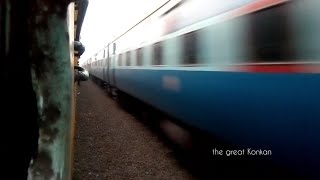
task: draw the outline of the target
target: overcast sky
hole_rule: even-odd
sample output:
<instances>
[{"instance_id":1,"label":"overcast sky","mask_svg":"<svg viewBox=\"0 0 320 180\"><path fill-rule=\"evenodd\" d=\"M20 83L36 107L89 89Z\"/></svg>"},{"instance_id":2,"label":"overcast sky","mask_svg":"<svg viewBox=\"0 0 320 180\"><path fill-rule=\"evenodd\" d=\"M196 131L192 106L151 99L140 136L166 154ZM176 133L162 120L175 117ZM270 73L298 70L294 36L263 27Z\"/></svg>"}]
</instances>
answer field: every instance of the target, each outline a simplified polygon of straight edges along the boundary
<instances>
[{"instance_id":1,"label":"overcast sky","mask_svg":"<svg viewBox=\"0 0 320 180\"><path fill-rule=\"evenodd\" d=\"M108 43L110 41L125 31L143 18L162 4L168 0L89 0L89 4L87 10L82 27L81 33L80 40L84 45L86 49L84 54L81 57L80 61L86 60Z\"/></svg>"}]
</instances>

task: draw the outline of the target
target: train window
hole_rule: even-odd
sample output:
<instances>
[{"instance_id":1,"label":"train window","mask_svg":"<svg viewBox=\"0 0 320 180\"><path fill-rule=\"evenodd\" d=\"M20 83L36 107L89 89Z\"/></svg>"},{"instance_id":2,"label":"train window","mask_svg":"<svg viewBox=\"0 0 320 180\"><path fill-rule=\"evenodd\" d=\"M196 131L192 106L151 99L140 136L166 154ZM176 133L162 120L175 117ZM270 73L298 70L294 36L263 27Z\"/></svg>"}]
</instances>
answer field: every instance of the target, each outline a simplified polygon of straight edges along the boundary
<instances>
[{"instance_id":1,"label":"train window","mask_svg":"<svg viewBox=\"0 0 320 180\"><path fill-rule=\"evenodd\" d=\"M129 50L126 54L126 66L130 66L130 52Z\"/></svg>"},{"instance_id":2,"label":"train window","mask_svg":"<svg viewBox=\"0 0 320 180\"><path fill-rule=\"evenodd\" d=\"M250 16L250 36L250 46L254 61L257 62L283 61L285 61L292 58L292 53L290 41L290 30L288 24L288 16L285 5L282 5L255 13Z\"/></svg>"},{"instance_id":3,"label":"train window","mask_svg":"<svg viewBox=\"0 0 320 180\"><path fill-rule=\"evenodd\" d=\"M197 33L196 31L187 34L182 37L183 45L183 53L182 51L183 64L196 64L197 62L197 47L198 49L197 40Z\"/></svg>"},{"instance_id":4,"label":"train window","mask_svg":"<svg viewBox=\"0 0 320 180\"><path fill-rule=\"evenodd\" d=\"M153 63L151 64L156 65L162 65L163 61L162 63L162 55L163 57L162 48L162 43L156 43L155 45L154 43L153 50L154 50L153 57Z\"/></svg>"},{"instance_id":5,"label":"train window","mask_svg":"<svg viewBox=\"0 0 320 180\"><path fill-rule=\"evenodd\" d=\"M119 54L118 59L118 66L122 66L122 61L121 63L122 59L122 54Z\"/></svg>"},{"instance_id":6,"label":"train window","mask_svg":"<svg viewBox=\"0 0 320 180\"><path fill-rule=\"evenodd\" d=\"M141 58L143 58L142 49L143 48L140 48L136 50L136 56L137 62L137 66L142 66L143 59Z\"/></svg>"},{"instance_id":7,"label":"train window","mask_svg":"<svg viewBox=\"0 0 320 180\"><path fill-rule=\"evenodd\" d=\"M113 52L111 53L115 54L116 50L116 43L113 43Z\"/></svg>"}]
</instances>

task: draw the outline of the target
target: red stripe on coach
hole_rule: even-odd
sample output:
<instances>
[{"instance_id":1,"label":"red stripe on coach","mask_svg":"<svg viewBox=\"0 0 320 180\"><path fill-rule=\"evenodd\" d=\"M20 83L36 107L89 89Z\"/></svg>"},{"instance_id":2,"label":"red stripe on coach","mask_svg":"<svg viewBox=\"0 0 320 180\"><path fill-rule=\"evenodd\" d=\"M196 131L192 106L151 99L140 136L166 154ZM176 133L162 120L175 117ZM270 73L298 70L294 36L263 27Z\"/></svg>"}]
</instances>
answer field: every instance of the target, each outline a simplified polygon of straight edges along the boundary
<instances>
[{"instance_id":1,"label":"red stripe on coach","mask_svg":"<svg viewBox=\"0 0 320 180\"><path fill-rule=\"evenodd\" d=\"M288 0L260 0L253 2L249 4L234 10L230 12L231 16L227 18L232 18L240 16L247 14L249 14L256 11L276 5L286 2L290 1Z\"/></svg>"},{"instance_id":2,"label":"red stripe on coach","mask_svg":"<svg viewBox=\"0 0 320 180\"><path fill-rule=\"evenodd\" d=\"M236 71L247 72L269 73L320 73L320 65L318 64L316 65L237 65L232 68L232 69Z\"/></svg>"}]
</instances>

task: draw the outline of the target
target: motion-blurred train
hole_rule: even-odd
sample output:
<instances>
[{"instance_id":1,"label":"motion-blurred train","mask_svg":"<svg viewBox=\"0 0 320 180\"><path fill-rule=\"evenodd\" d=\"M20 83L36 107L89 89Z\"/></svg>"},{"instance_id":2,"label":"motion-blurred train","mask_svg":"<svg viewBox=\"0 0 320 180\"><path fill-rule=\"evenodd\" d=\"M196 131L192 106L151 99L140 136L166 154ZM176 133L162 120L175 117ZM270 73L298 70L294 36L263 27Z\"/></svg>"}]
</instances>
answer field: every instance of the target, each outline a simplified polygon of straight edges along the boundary
<instances>
[{"instance_id":1,"label":"motion-blurred train","mask_svg":"<svg viewBox=\"0 0 320 180\"><path fill-rule=\"evenodd\" d=\"M181 0L179 1L169 1L112 42L104 49L88 60L84 65L93 76L107 83L108 88L126 93L189 125L200 129L245 148L268 150L272 151L270 158L277 162L305 175L317 178L320 167L320 19L320 0L232 0L228 1L212 0Z\"/></svg>"}]
</instances>

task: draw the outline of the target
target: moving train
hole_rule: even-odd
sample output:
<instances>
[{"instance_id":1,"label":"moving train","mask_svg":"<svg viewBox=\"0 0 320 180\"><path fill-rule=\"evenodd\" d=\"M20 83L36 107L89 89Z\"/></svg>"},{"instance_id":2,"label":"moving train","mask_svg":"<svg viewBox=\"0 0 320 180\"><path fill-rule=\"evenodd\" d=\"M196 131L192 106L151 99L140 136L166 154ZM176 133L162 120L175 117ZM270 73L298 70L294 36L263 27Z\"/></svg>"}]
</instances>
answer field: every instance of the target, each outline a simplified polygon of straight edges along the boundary
<instances>
[{"instance_id":1,"label":"moving train","mask_svg":"<svg viewBox=\"0 0 320 180\"><path fill-rule=\"evenodd\" d=\"M291 1L285 0L235 0L229 1L207 0L181 0L179 1L169 1L113 41L87 61L84 65L91 75L106 83L110 91L117 91L124 92L189 125L200 129L220 138L246 148L266 150L272 150L271 159L302 174L312 177L317 177L320 164L320 25L320 1L316 0Z\"/></svg>"}]
</instances>

